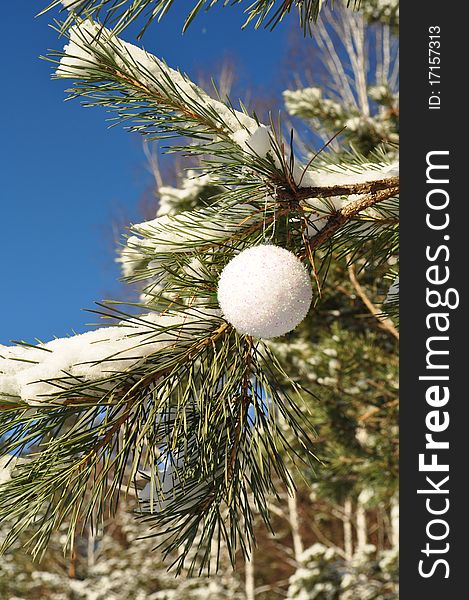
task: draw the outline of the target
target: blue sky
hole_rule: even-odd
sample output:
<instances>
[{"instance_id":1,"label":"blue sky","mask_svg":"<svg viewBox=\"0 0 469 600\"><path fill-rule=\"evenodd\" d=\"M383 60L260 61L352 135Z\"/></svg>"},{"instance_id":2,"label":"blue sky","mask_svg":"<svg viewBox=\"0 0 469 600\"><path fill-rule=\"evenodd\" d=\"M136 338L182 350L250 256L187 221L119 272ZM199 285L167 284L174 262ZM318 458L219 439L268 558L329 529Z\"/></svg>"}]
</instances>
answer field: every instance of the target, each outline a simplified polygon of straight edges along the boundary
<instances>
[{"instance_id":1,"label":"blue sky","mask_svg":"<svg viewBox=\"0 0 469 600\"><path fill-rule=\"evenodd\" d=\"M0 299L0 345L15 340L35 341L86 330L86 324L95 322L96 318L81 309L92 308L95 301L121 295L118 269L114 262L112 240L115 221L138 220L138 203L152 181L145 167L141 138L118 128L108 129L104 110L82 108L77 101L64 103L66 82L50 80L51 65L37 58L49 49L60 49L64 43L48 25L48 16L34 19L35 12L45 4L45 2L10 2L2 9L0 52L3 57L1 107L2 129L0 148L1 179L0 196L0 220L2 241ZM212 65L228 54L237 58L241 74L240 85L253 83L279 94L279 65L288 35L286 26L273 32L248 30L241 31L243 16L239 8L216 8L198 18L184 36L180 34L183 16L178 8L180 2L161 23L153 26L143 39L146 49L166 60L170 66L178 67L194 76L203 65ZM130 32L123 37L135 42Z\"/></svg>"}]
</instances>

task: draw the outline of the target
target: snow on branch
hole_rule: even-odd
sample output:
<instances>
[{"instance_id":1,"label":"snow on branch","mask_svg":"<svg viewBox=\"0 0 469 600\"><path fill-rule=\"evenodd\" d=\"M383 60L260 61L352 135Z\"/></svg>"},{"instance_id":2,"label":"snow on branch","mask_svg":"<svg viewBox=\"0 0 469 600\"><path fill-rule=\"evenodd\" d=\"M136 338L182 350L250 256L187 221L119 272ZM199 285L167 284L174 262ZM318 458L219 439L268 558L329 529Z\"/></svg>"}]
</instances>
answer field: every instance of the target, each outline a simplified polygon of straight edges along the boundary
<instances>
[{"instance_id":1,"label":"snow on branch","mask_svg":"<svg viewBox=\"0 0 469 600\"><path fill-rule=\"evenodd\" d=\"M104 105L117 113L120 119L133 121L131 129L157 137L169 138L179 135L197 139L197 143L184 148L189 153L203 153L217 157L220 163L227 160L241 162L252 171L260 168L257 159L270 159L270 170L285 170L285 166L292 162L291 181L295 187L327 187L343 183L352 184L389 177L397 173L397 166L370 164L370 169L348 170L339 167L331 170L315 169L296 159L291 161L288 144L277 132L241 111L235 110L229 102L225 103L211 97L186 76L168 66L160 59L136 46L121 40L111 31L88 19L72 27L69 33L70 41L65 47L56 71L56 77L77 79L72 95L85 97L87 105ZM264 163L262 177L269 177L269 170Z\"/></svg>"},{"instance_id":2,"label":"snow on branch","mask_svg":"<svg viewBox=\"0 0 469 600\"><path fill-rule=\"evenodd\" d=\"M183 337L191 334L191 327L184 327L195 322L200 326L200 314L194 315L189 312L177 315L148 313L132 320L123 321L115 326L104 327L75 336L55 339L49 342L35 346L0 346L0 399L19 399L31 405L39 405L55 401L54 394L72 385L97 382L98 394L102 395L114 386L113 375L127 373L150 356L161 350L174 345ZM207 322L202 321L207 327L215 314L206 313ZM90 388L85 391L90 395Z\"/></svg>"},{"instance_id":3,"label":"snow on branch","mask_svg":"<svg viewBox=\"0 0 469 600\"><path fill-rule=\"evenodd\" d=\"M255 150L264 148L268 138L267 128L259 125L256 120L211 97L179 71L169 67L160 59L140 48L118 38L114 33L89 19L72 26L69 32L69 42L65 47L55 74L61 78L72 78L85 81L94 82L109 80L122 82L129 88L134 88L133 94L130 94L129 101L136 102L135 92L146 95L149 101L156 102L163 110L178 113L188 123L192 121L200 125L194 133L210 133L214 136L227 136L247 152L250 145Z\"/></svg>"}]
</instances>

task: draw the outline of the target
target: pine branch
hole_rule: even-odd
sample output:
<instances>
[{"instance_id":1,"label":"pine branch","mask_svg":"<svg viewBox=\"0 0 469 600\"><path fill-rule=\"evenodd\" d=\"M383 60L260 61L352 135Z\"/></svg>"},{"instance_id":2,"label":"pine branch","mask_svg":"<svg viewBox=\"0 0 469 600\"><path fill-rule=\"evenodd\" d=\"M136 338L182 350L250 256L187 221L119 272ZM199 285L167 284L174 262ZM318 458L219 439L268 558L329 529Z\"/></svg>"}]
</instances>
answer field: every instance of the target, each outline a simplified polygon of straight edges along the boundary
<instances>
[{"instance_id":1,"label":"pine branch","mask_svg":"<svg viewBox=\"0 0 469 600\"><path fill-rule=\"evenodd\" d=\"M380 172L376 164L370 163L367 174L365 164L359 168L355 178L353 169L347 173L348 162L331 170L329 174L321 173L322 165L317 174L308 164L303 168L283 139L279 127L265 126L243 112L234 110L229 100L225 103L213 99L184 76L170 68L159 59L130 44L122 41L111 32L90 21L85 21L70 31L70 43L62 54L56 73L58 77L71 77L77 79L70 97L84 97L86 106L103 106L117 114L117 121L133 122L129 129L154 138L167 138L181 135L196 140L189 146L171 146L171 151L181 151L203 157L206 174L210 173L214 184L238 184L246 180L247 169L261 179L270 181L273 187L284 188L287 196L301 188L299 199L309 197L318 187L318 195L324 197L322 188L330 188L329 194L351 193L356 189L358 194L380 188L379 179L392 177L388 167ZM377 181L366 188L366 180ZM389 183L383 180L383 187Z\"/></svg>"},{"instance_id":2,"label":"pine branch","mask_svg":"<svg viewBox=\"0 0 469 600\"><path fill-rule=\"evenodd\" d=\"M236 111L230 106L212 98L180 72L170 68L161 60L133 45L122 41L110 31L87 19L80 22L70 30L70 42L65 48L65 52L51 55L58 58L56 76L63 78L73 78L77 80L70 96L88 98L87 105L99 105L118 112L118 118L124 120L134 119L140 123L135 129L145 132L152 127L154 132L159 126L163 134L172 131L177 134L209 140L211 135L225 140L239 130L258 129L258 123L242 112Z\"/></svg>"},{"instance_id":3,"label":"pine branch","mask_svg":"<svg viewBox=\"0 0 469 600\"><path fill-rule=\"evenodd\" d=\"M116 506L124 483L129 487L138 470L152 470L154 502L144 504L143 519L163 536L163 549L166 555L181 547L176 568L181 568L198 531L203 537L197 542L196 554L202 568L208 565L204 547L218 527L234 558L238 544L243 548L252 536L252 508L243 500L252 492L256 508L268 523L267 496L276 493L268 473L275 472L287 487L292 483L284 461L283 454L295 455L276 423L275 412L279 411L304 449L302 460L313 460L312 444L301 423L304 418L287 395L278 393L275 381L275 361L267 359L261 346L236 335L225 322L215 319L210 330L198 329L196 322L176 331L174 344L149 357L146 362L121 374L100 397L87 398L85 383L74 383L68 376L53 382L61 390L51 393L48 404L37 407L34 416L28 411L10 411L10 419L0 418L1 453L22 453L34 439L37 449L27 467L19 468L8 485L0 490L0 513L17 521L4 542L7 548L26 526L37 529L31 543L34 554L41 554L52 533L64 519L70 519L69 542L71 548L77 525L86 523L93 516L99 521ZM165 489L157 465L170 464L179 456L184 460L175 467L171 489ZM15 509L10 508L14 496Z\"/></svg>"},{"instance_id":4,"label":"pine branch","mask_svg":"<svg viewBox=\"0 0 469 600\"><path fill-rule=\"evenodd\" d=\"M136 317L108 306L106 316L122 319L118 326L80 336L33 347L8 348L0 359L2 402L0 436L2 453L31 453L31 462L17 468L11 480L0 488L0 518L13 517L15 523L4 544L8 547L27 526L35 530L30 544L37 555L43 551L51 535L64 520L69 520L68 545L73 548L77 528L114 512L121 495L132 486L139 472L149 472L149 498L141 498L142 520L160 537L162 550L180 570L194 547L191 569L208 567L210 542L224 540L233 563L238 549L247 556L253 540L254 511L269 524L269 502L278 492L278 479L284 488L292 488L291 465L304 463L311 470L315 457L310 424L299 402L306 391L290 380L284 368L262 342L240 335L221 317L216 295L219 276L226 263L242 249L269 240L313 261L315 250L341 244L350 249L355 228L366 218L380 225L397 215L384 203L398 194L397 170L387 159L340 156L340 164L328 165L326 159L303 168L277 128L260 124L256 118L212 98L177 71L90 21L78 21L65 52L60 54L57 76L76 78L71 97L85 97L87 105L103 106L115 113L117 121L132 122L131 129L153 137L183 136L195 140L192 146L171 148L204 157L203 173L217 189L210 206L136 225L126 247L129 280L148 280L149 314Z\"/></svg>"},{"instance_id":5,"label":"pine branch","mask_svg":"<svg viewBox=\"0 0 469 600\"><path fill-rule=\"evenodd\" d=\"M152 23L161 20L174 4L174 0L74 0L54 0L39 14L43 14L48 11L63 4L71 11L64 23L64 31L72 25L77 16L82 17L88 15L101 19L107 27L112 27L117 34L135 22L144 22L137 37L141 38ZM256 30L262 26L272 30L293 10L298 11L300 26L305 34L312 34L312 26L317 20L324 0L255 0L243 11L247 15L243 28L253 23ZM196 0L195 4L186 16L182 31L186 31L195 18L203 11L207 11L215 5L220 5L224 7L245 4L245 0L233 0L229 3L225 0ZM346 4L356 10L359 6L359 0L350 0Z\"/></svg>"}]
</instances>

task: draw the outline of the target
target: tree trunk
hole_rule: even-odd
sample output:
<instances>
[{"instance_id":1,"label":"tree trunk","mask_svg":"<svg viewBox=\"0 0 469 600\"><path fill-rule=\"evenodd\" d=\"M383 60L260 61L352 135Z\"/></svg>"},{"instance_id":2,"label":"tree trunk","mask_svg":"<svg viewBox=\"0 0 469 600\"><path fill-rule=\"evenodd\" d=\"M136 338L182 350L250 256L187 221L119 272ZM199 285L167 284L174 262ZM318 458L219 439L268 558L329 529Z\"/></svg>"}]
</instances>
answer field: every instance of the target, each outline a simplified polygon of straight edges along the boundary
<instances>
[{"instance_id":1,"label":"tree trunk","mask_svg":"<svg viewBox=\"0 0 469 600\"><path fill-rule=\"evenodd\" d=\"M344 548L345 556L347 560L351 560L353 555L353 541L352 518L353 509L351 500L350 498L345 501L343 510L344 512L343 522L344 540Z\"/></svg>"},{"instance_id":2,"label":"tree trunk","mask_svg":"<svg viewBox=\"0 0 469 600\"><path fill-rule=\"evenodd\" d=\"M394 549L399 549L399 498L397 494L392 497L391 502L390 518L391 524L391 542Z\"/></svg>"},{"instance_id":3,"label":"tree trunk","mask_svg":"<svg viewBox=\"0 0 469 600\"><path fill-rule=\"evenodd\" d=\"M357 550L362 550L367 544L368 539L367 536L367 524L366 511L364 505L359 501L358 501L356 513L356 520L357 542Z\"/></svg>"},{"instance_id":4,"label":"tree trunk","mask_svg":"<svg viewBox=\"0 0 469 600\"><path fill-rule=\"evenodd\" d=\"M300 525L298 512L297 495L295 490L292 490L291 494L287 494L289 516L289 520L292 534L294 555L297 562L300 562L301 556L304 550L303 543L300 532Z\"/></svg>"},{"instance_id":5,"label":"tree trunk","mask_svg":"<svg viewBox=\"0 0 469 600\"><path fill-rule=\"evenodd\" d=\"M255 600L255 577L254 554L252 548L249 558L246 558L245 567L245 590L246 600Z\"/></svg>"},{"instance_id":6,"label":"tree trunk","mask_svg":"<svg viewBox=\"0 0 469 600\"><path fill-rule=\"evenodd\" d=\"M96 536L94 532L90 526L88 529L87 552L87 566L90 570L95 564L95 548Z\"/></svg>"}]
</instances>

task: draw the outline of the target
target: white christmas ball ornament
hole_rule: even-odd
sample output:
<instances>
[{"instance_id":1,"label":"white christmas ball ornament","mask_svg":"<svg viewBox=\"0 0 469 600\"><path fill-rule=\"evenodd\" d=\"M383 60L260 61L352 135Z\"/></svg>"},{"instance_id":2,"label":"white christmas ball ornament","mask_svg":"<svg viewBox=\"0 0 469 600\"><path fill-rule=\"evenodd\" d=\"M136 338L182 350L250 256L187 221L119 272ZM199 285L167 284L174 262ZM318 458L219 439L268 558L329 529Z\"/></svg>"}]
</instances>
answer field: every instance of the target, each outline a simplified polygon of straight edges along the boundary
<instances>
[{"instance_id":1,"label":"white christmas ball ornament","mask_svg":"<svg viewBox=\"0 0 469 600\"><path fill-rule=\"evenodd\" d=\"M306 317L312 300L312 288L310 278L304 266L294 254L285 249L272 245L261 245L244 250L228 263L222 272L218 286L218 300L224 316L240 333L259 338L270 338L283 335L292 330Z\"/></svg>"}]
</instances>

